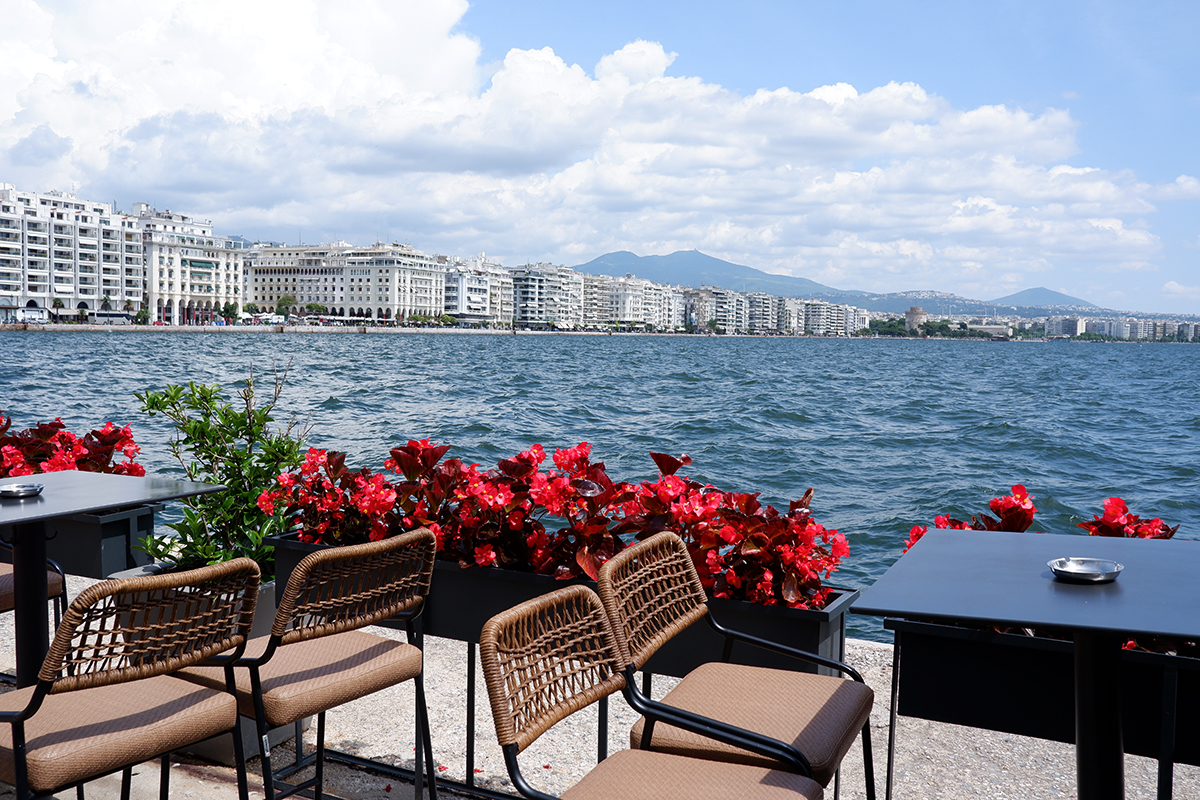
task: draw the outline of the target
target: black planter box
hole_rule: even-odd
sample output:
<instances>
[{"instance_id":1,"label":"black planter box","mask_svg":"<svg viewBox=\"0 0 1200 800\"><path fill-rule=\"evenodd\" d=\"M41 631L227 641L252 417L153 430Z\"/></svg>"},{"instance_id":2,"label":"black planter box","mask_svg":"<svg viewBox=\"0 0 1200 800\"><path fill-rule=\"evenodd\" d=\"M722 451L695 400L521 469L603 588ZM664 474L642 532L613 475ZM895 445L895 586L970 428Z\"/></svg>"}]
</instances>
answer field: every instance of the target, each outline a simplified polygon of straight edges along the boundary
<instances>
[{"instance_id":1,"label":"black planter box","mask_svg":"<svg viewBox=\"0 0 1200 800\"><path fill-rule=\"evenodd\" d=\"M837 660L844 660L846 612L859 595L857 590L844 590L837 593L825 608L818 610L795 609L782 606L768 606L742 601L710 598L708 604L717 622L730 629ZM645 667L652 673L683 677L701 664L721 660L725 639L701 620L674 637L653 655ZM733 645L731 662L747 665L841 676L839 672L740 642Z\"/></svg>"},{"instance_id":2,"label":"black planter box","mask_svg":"<svg viewBox=\"0 0 1200 800\"><path fill-rule=\"evenodd\" d=\"M463 641L477 642L483 625L494 615L525 601L570 584L584 581L559 581L549 576L492 568L463 568L454 562L439 560L435 562L428 598L419 620L424 634ZM304 556L328 546L300 542L294 534L268 537L275 550L276 583L284 588L292 571ZM277 595L277 603L282 597L282 589Z\"/></svg>"},{"instance_id":3,"label":"black planter box","mask_svg":"<svg viewBox=\"0 0 1200 800\"><path fill-rule=\"evenodd\" d=\"M885 626L896 631L900 652L898 711L902 715L1074 744L1074 645L1070 642L919 622L887 620ZM1200 708L1200 660L1135 651L1123 651L1120 668L1121 710L1125 753L1158 759L1162 757L1163 718L1181 718L1177 710ZM1200 730L1189 724L1176 724L1174 749L1169 761L1200 766ZM1177 696L1172 707L1169 693L1164 697L1164 683L1177 675Z\"/></svg>"},{"instance_id":4,"label":"black planter box","mask_svg":"<svg viewBox=\"0 0 1200 800\"><path fill-rule=\"evenodd\" d=\"M161 504L149 504L113 511L99 515L83 514L47 521L47 557L57 562L67 574L103 579L116 572L149 564L150 556L132 547L154 531L154 514L165 507Z\"/></svg>"},{"instance_id":5,"label":"black planter box","mask_svg":"<svg viewBox=\"0 0 1200 800\"><path fill-rule=\"evenodd\" d=\"M562 582L550 576L492 568L461 568L457 563L438 560L435 564L429 595L420 620L425 634L475 643L485 622L497 613L572 583L596 584L583 578ZM845 614L858 595L858 591L841 591L825 609L813 611L710 598L710 607L719 623L736 630L838 660L844 658ZM701 620L669 641L647 663L648 672L681 677L701 664L721 660L725 640ZM275 549L277 585L284 587L293 569L306 554L325 547L299 542L295 534L269 538ZM733 648L731 660L736 663L792 670L818 671L814 665L738 642Z\"/></svg>"}]
</instances>

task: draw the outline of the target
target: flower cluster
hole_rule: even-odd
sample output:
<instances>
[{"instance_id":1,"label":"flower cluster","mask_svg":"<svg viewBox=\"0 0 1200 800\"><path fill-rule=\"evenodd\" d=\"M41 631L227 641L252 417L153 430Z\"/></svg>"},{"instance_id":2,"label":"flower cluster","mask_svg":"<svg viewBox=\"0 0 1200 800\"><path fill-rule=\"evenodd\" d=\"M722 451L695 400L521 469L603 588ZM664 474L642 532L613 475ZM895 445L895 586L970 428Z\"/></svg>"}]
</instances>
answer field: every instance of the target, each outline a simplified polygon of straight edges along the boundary
<instances>
[{"instance_id":1,"label":"flower cluster","mask_svg":"<svg viewBox=\"0 0 1200 800\"><path fill-rule=\"evenodd\" d=\"M810 514L811 489L784 514L759 502L758 495L723 491L674 474L691 459L651 453L661 472L657 480L636 485L611 480L603 463L591 461L591 446L586 442L555 452L549 467L544 449L537 444L488 470L446 456L450 447L415 439L391 451L384 467L398 476L393 484L367 471L345 471L342 455L311 451L301 471L278 476L279 487L263 493L258 505L269 514L284 513L306 542L348 544L424 527L437 536L439 557L465 566L498 567L553 576L561 580L597 576L602 564L636 539L671 530L686 541L704 585L718 597L802 608L822 608L832 590L821 585L849 550L844 536L817 523Z\"/></svg>"},{"instance_id":2,"label":"flower cluster","mask_svg":"<svg viewBox=\"0 0 1200 800\"><path fill-rule=\"evenodd\" d=\"M1093 520L1077 524L1078 527L1088 530L1090 535L1129 538L1158 539L1170 539L1180 526L1168 527L1161 519L1143 520L1130 512L1122 498L1112 497L1104 501L1104 516L1093 516Z\"/></svg>"},{"instance_id":3,"label":"flower cluster","mask_svg":"<svg viewBox=\"0 0 1200 800\"><path fill-rule=\"evenodd\" d=\"M546 452L537 444L512 458L499 460L495 470L481 471L478 465L465 465L457 459L441 460L449 448L420 440L392 450L385 466L404 478L396 487L399 496L393 522L401 531L426 526L436 534L441 557L456 560L463 566L496 566L545 574L564 580L585 575L594 579L604 561L625 545L611 530L606 510L628 490L626 484L613 484L602 463L591 463L588 443L554 452L555 469L542 470Z\"/></svg>"},{"instance_id":4,"label":"flower cluster","mask_svg":"<svg viewBox=\"0 0 1200 800\"><path fill-rule=\"evenodd\" d=\"M992 530L1023 532L1031 526L1035 510L1031 497L1023 485L1014 485L1011 496L992 499L990 509L999 516L998 520L984 514L967 522L940 515L935 517L935 529L959 529ZM1173 536L1180 526L1168 527L1161 519L1143 520L1130 512L1121 498L1114 497L1104 500L1104 516L1094 516L1092 521L1079 523L1078 527L1088 530L1090 535L1132 538L1167 539ZM927 531L927 526L916 525L912 527L903 552L907 552Z\"/></svg>"},{"instance_id":5,"label":"flower cluster","mask_svg":"<svg viewBox=\"0 0 1200 800\"><path fill-rule=\"evenodd\" d=\"M60 418L48 423L40 423L32 428L10 434L11 419L0 414L0 477L12 477L71 470L143 476L145 469L134 461L141 450L134 440L129 425L119 428L111 422L80 437L67 430ZM114 459L123 455L125 460L114 463Z\"/></svg>"},{"instance_id":6,"label":"flower cluster","mask_svg":"<svg viewBox=\"0 0 1200 800\"><path fill-rule=\"evenodd\" d=\"M969 522L952 518L946 515L935 515L934 526L938 529L988 530L999 531L1024 532L1031 526L1036 509L1025 486L1018 484L1013 486L1011 495L992 499L989 506L998 519L985 514L971 517ZM912 527L903 552L907 552L927 531L927 526L916 525Z\"/></svg>"},{"instance_id":7,"label":"flower cluster","mask_svg":"<svg viewBox=\"0 0 1200 800\"><path fill-rule=\"evenodd\" d=\"M396 491L381 472L374 474L367 468L355 471L345 467L345 454L310 448L298 472L280 474L277 479L278 488L265 489L257 500L259 508L268 515L275 515L280 508L297 529L302 541L325 544L348 544L381 540L390 534L385 518L396 502Z\"/></svg>"},{"instance_id":8,"label":"flower cluster","mask_svg":"<svg viewBox=\"0 0 1200 800\"><path fill-rule=\"evenodd\" d=\"M678 534L687 545L703 584L715 597L746 600L765 605L785 605L796 608L820 608L825 605L832 590L822 584L849 552L845 537L836 530L828 530L813 519L809 507L814 491L810 488L801 499L792 502L786 515L758 501L759 495L724 491L675 475L679 468L691 462L686 455L679 459L668 455L651 453L661 472L658 481L643 483L629 499L620 505L619 531L635 531L640 538L665 530Z\"/></svg>"}]
</instances>

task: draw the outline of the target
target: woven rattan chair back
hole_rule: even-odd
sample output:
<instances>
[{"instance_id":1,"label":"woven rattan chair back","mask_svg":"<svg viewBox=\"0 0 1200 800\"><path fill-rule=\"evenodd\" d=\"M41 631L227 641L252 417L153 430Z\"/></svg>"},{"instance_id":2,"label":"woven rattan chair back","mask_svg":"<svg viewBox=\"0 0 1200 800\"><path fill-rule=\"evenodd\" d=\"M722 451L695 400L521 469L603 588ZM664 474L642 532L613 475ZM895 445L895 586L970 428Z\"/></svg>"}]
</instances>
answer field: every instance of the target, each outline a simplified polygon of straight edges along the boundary
<instances>
[{"instance_id":1,"label":"woven rattan chair back","mask_svg":"<svg viewBox=\"0 0 1200 800\"><path fill-rule=\"evenodd\" d=\"M598 577L598 591L628 661L639 668L668 640L704 617L707 612L706 595L686 546L677 535L663 532L618 553L601 567Z\"/></svg>"},{"instance_id":2,"label":"woven rattan chair back","mask_svg":"<svg viewBox=\"0 0 1200 800\"><path fill-rule=\"evenodd\" d=\"M618 648L598 596L586 586L573 585L528 601L493 617L483 627L480 639L480 655L500 746L516 745L520 752L558 721L624 687Z\"/></svg>"},{"instance_id":3,"label":"woven rattan chair back","mask_svg":"<svg viewBox=\"0 0 1200 800\"><path fill-rule=\"evenodd\" d=\"M184 572L101 582L86 589L68 606L39 674L39 679L52 684L51 694L148 678L189 667L214 655L243 645L250 633L260 574L258 566L250 559L243 558Z\"/></svg>"},{"instance_id":4,"label":"woven rattan chair back","mask_svg":"<svg viewBox=\"0 0 1200 800\"><path fill-rule=\"evenodd\" d=\"M312 553L301 560L291 575L281 600L272 631L284 645L361 628L418 608L428 593L436 548L436 537L428 529L420 529L376 542L326 549Z\"/></svg>"}]
</instances>

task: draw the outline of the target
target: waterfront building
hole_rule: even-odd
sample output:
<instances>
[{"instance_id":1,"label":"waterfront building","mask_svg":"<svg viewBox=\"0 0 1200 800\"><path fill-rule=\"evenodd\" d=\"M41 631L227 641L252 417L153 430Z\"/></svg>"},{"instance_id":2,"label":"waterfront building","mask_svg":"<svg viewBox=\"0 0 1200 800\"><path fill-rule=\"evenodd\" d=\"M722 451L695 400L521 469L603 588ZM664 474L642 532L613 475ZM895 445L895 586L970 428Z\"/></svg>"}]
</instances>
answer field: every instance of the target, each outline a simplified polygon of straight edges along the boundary
<instances>
[{"instance_id":1,"label":"waterfront building","mask_svg":"<svg viewBox=\"0 0 1200 800\"><path fill-rule=\"evenodd\" d=\"M526 327L569 329L582 326L584 317L584 275L564 266L540 262L536 264L528 264L508 270L512 276L514 301L513 324Z\"/></svg>"},{"instance_id":2,"label":"waterfront building","mask_svg":"<svg viewBox=\"0 0 1200 800\"><path fill-rule=\"evenodd\" d=\"M147 292L142 231L138 218L115 210L110 204L81 200L73 193L53 191L43 193L18 191L13 184L0 184L0 322L21 318L27 321L45 321L62 316L120 316L124 322L145 306Z\"/></svg>"},{"instance_id":3,"label":"waterfront building","mask_svg":"<svg viewBox=\"0 0 1200 800\"><path fill-rule=\"evenodd\" d=\"M774 331L780 329L778 297L762 292L753 292L746 295L748 312L748 329L754 331Z\"/></svg>"},{"instance_id":4,"label":"waterfront building","mask_svg":"<svg viewBox=\"0 0 1200 800\"><path fill-rule=\"evenodd\" d=\"M405 320L414 316L437 318L445 312L445 268L436 259L405 244L378 242L369 247L355 247L343 241L330 244L286 246L256 246L250 250L246 272L246 301L265 311L276 311L280 298L295 297L297 311L303 311L309 303L326 306L329 316L394 321Z\"/></svg>"},{"instance_id":5,"label":"waterfront building","mask_svg":"<svg viewBox=\"0 0 1200 800\"><path fill-rule=\"evenodd\" d=\"M488 262L484 253L480 253L474 259L466 260L455 257L437 256L437 261L445 266L445 292L444 311L461 323L510 326L513 320L513 281L509 272L497 264Z\"/></svg>"},{"instance_id":6,"label":"waterfront building","mask_svg":"<svg viewBox=\"0 0 1200 800\"><path fill-rule=\"evenodd\" d=\"M715 325L716 305L716 298L712 291L706 288L696 289L688 287L684 290L685 318L696 329L706 328L712 321Z\"/></svg>"},{"instance_id":7,"label":"waterfront building","mask_svg":"<svg viewBox=\"0 0 1200 800\"><path fill-rule=\"evenodd\" d=\"M743 293L718 287L702 286L700 290L706 290L712 298L712 313L717 327L727 333L732 334L745 332L749 326L749 307L747 295Z\"/></svg>"},{"instance_id":8,"label":"waterfront building","mask_svg":"<svg viewBox=\"0 0 1200 800\"><path fill-rule=\"evenodd\" d=\"M613 285L616 280L613 276L601 275L583 274L583 324L585 328L594 329L610 325L617 321L617 313L614 303L614 289Z\"/></svg>"},{"instance_id":9,"label":"waterfront building","mask_svg":"<svg viewBox=\"0 0 1200 800\"><path fill-rule=\"evenodd\" d=\"M906 331L918 329L920 325L928 321L928 316L921 306L913 306L905 314L905 327Z\"/></svg>"},{"instance_id":10,"label":"waterfront building","mask_svg":"<svg viewBox=\"0 0 1200 800\"><path fill-rule=\"evenodd\" d=\"M154 319L169 324L188 325L210 323L240 305L242 297L244 245L240 240L214 235L211 221L194 218L168 210L160 212L145 203L134 203L134 209L141 232L148 280L147 304Z\"/></svg>"}]
</instances>

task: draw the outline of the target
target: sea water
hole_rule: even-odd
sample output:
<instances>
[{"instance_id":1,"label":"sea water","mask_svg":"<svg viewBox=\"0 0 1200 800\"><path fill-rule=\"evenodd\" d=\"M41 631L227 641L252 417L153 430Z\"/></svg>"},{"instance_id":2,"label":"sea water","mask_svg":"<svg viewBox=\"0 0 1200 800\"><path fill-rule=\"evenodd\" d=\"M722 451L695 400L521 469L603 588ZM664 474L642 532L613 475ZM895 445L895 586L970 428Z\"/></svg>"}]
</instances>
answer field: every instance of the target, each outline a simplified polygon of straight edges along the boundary
<instances>
[{"instance_id":1,"label":"sea water","mask_svg":"<svg viewBox=\"0 0 1200 800\"><path fill-rule=\"evenodd\" d=\"M187 382L218 383L230 389L253 368L265 398L274 371L289 370L277 417L295 416L311 423L310 445L349 452L348 463L380 468L391 447L419 438L452 445L451 455L486 466L539 442L549 451L587 441L613 478L634 481L656 477L649 451L691 455L688 476L723 488L755 492L782 509L813 486L815 519L846 534L852 550L831 583L865 588L899 556L909 529L943 512L960 518L987 511L988 501L1021 482L1035 498L1035 530L1082 534L1075 524L1101 512L1104 498L1120 495L1134 513L1181 525L1178 538L1200 539L1200 345L1002 342L674 336L269 334L244 332L178 333L6 333L0 334L0 407L20 428L60 416L72 431L83 432L108 421L132 424L147 470L179 473L167 447L170 425L141 413L134 392ZM850 617L851 635L883 637L877 620Z\"/></svg>"}]
</instances>

